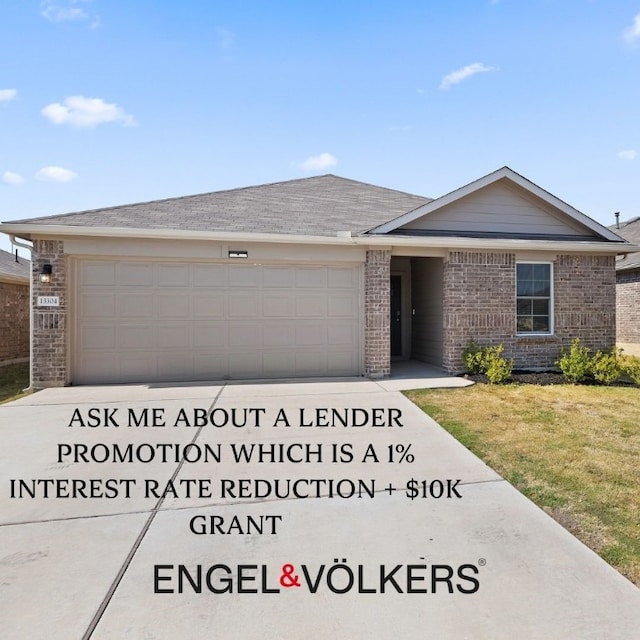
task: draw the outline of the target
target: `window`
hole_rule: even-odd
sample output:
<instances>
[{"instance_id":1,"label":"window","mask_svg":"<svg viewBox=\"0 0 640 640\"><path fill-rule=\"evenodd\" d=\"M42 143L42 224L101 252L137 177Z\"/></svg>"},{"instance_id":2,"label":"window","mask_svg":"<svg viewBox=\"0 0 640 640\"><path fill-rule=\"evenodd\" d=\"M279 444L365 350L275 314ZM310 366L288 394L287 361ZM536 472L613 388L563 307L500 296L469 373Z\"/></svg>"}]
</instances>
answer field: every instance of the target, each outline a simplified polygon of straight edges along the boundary
<instances>
[{"instance_id":1,"label":"window","mask_svg":"<svg viewBox=\"0 0 640 640\"><path fill-rule=\"evenodd\" d=\"M552 263L516 263L517 310L517 334L551 334L553 330L552 323Z\"/></svg>"}]
</instances>

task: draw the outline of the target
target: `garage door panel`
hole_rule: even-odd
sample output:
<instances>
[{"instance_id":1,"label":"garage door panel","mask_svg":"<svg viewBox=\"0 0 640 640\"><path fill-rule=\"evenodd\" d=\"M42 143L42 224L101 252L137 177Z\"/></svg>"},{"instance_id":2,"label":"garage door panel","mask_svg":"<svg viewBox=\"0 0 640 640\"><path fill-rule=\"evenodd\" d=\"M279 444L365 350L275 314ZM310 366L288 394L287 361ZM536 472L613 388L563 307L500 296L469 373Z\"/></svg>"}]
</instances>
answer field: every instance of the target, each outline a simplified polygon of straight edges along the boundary
<instances>
[{"instance_id":1,"label":"garage door panel","mask_svg":"<svg viewBox=\"0 0 640 640\"><path fill-rule=\"evenodd\" d=\"M162 287L188 287L190 284L190 270L188 264L161 264L157 266L157 286Z\"/></svg>"},{"instance_id":2,"label":"garage door panel","mask_svg":"<svg viewBox=\"0 0 640 640\"><path fill-rule=\"evenodd\" d=\"M295 374L298 376L305 376L314 375L314 370L316 375L326 375L327 371L326 362L326 353L321 350L310 350L308 351L297 351L295 354Z\"/></svg>"},{"instance_id":3,"label":"garage door panel","mask_svg":"<svg viewBox=\"0 0 640 640\"><path fill-rule=\"evenodd\" d=\"M326 342L326 330L323 322L318 322L314 323L306 322L302 324L296 324L294 331L295 341L295 346L323 346Z\"/></svg>"},{"instance_id":4,"label":"garage door panel","mask_svg":"<svg viewBox=\"0 0 640 640\"><path fill-rule=\"evenodd\" d=\"M80 313L86 318L97 318L114 317L116 309L115 296L113 293L88 293L81 296L79 301Z\"/></svg>"},{"instance_id":5,"label":"garage door panel","mask_svg":"<svg viewBox=\"0 0 640 640\"><path fill-rule=\"evenodd\" d=\"M348 346L354 342L354 328L348 323L344 323L332 322L328 324L326 329L327 333L327 346Z\"/></svg>"},{"instance_id":6,"label":"garage door panel","mask_svg":"<svg viewBox=\"0 0 640 640\"><path fill-rule=\"evenodd\" d=\"M297 288L318 288L326 286L326 268L320 267L296 267L295 284Z\"/></svg>"},{"instance_id":7,"label":"garage door panel","mask_svg":"<svg viewBox=\"0 0 640 640\"><path fill-rule=\"evenodd\" d=\"M257 318L259 315L259 300L255 294L231 294L228 301L229 317L234 318Z\"/></svg>"},{"instance_id":8,"label":"garage door panel","mask_svg":"<svg viewBox=\"0 0 640 640\"><path fill-rule=\"evenodd\" d=\"M155 296L157 310L156 311L158 318L191 318L190 303L190 298L188 294L179 294L159 294Z\"/></svg>"},{"instance_id":9,"label":"garage door panel","mask_svg":"<svg viewBox=\"0 0 640 640\"><path fill-rule=\"evenodd\" d=\"M291 352L286 352L278 351L276 352L265 352L263 356L263 370L265 377L285 377L290 376L295 366L294 354Z\"/></svg>"},{"instance_id":10,"label":"garage door panel","mask_svg":"<svg viewBox=\"0 0 640 640\"><path fill-rule=\"evenodd\" d=\"M230 377L240 378L247 377L261 377L262 373L262 354L254 352L248 353L236 353L229 361L229 373ZM255 372L261 372L258 374Z\"/></svg>"},{"instance_id":11,"label":"garage door panel","mask_svg":"<svg viewBox=\"0 0 640 640\"><path fill-rule=\"evenodd\" d=\"M228 286L227 277L227 266L219 264L196 264L192 265L193 279L193 286L199 288L225 288Z\"/></svg>"},{"instance_id":12,"label":"garage door panel","mask_svg":"<svg viewBox=\"0 0 640 640\"><path fill-rule=\"evenodd\" d=\"M116 281L116 263L97 261L91 262L83 263L79 271L79 282L84 286L107 286L111 287L115 285Z\"/></svg>"},{"instance_id":13,"label":"garage door panel","mask_svg":"<svg viewBox=\"0 0 640 640\"><path fill-rule=\"evenodd\" d=\"M161 325L156 328L157 341L157 345L159 349L171 348L190 349L192 341L192 327L185 325Z\"/></svg>"},{"instance_id":14,"label":"garage door panel","mask_svg":"<svg viewBox=\"0 0 640 640\"><path fill-rule=\"evenodd\" d=\"M262 327L257 323L234 323L228 326L228 346L232 348L262 349Z\"/></svg>"},{"instance_id":15,"label":"garage door panel","mask_svg":"<svg viewBox=\"0 0 640 640\"><path fill-rule=\"evenodd\" d=\"M136 382L232 378L350 375L359 373L361 358L361 265L324 265L187 263L167 260L79 260L77 270L77 316L73 341L73 383Z\"/></svg>"},{"instance_id":16,"label":"garage door panel","mask_svg":"<svg viewBox=\"0 0 640 640\"><path fill-rule=\"evenodd\" d=\"M294 286L295 282L295 271L294 267L280 266L265 266L263 269L263 286L266 288L290 288Z\"/></svg>"},{"instance_id":17,"label":"garage door panel","mask_svg":"<svg viewBox=\"0 0 640 640\"><path fill-rule=\"evenodd\" d=\"M151 379L158 380L156 361L156 355L143 352L129 352L120 355L119 359L120 379L132 382L140 382L147 381ZM148 377L152 374L152 378Z\"/></svg>"},{"instance_id":18,"label":"garage door panel","mask_svg":"<svg viewBox=\"0 0 640 640\"><path fill-rule=\"evenodd\" d=\"M327 301L327 315L332 318L339 317L352 318L357 312L357 300L354 300L352 296L346 295L337 295L329 294Z\"/></svg>"},{"instance_id":19,"label":"garage door panel","mask_svg":"<svg viewBox=\"0 0 640 640\"><path fill-rule=\"evenodd\" d=\"M327 368L339 375L349 375L356 365L357 364L354 360L353 354L341 350L339 351L329 351L326 353L327 359Z\"/></svg>"},{"instance_id":20,"label":"garage door panel","mask_svg":"<svg viewBox=\"0 0 640 640\"><path fill-rule=\"evenodd\" d=\"M226 298L224 294L220 293L215 294L203 293L193 295L192 300L192 306L195 318L208 317L220 318L225 316L225 302Z\"/></svg>"},{"instance_id":21,"label":"garage door panel","mask_svg":"<svg viewBox=\"0 0 640 640\"><path fill-rule=\"evenodd\" d=\"M265 348L288 347L291 345L291 336L293 332L293 327L291 322L280 322L276 323L267 321L263 323L262 327L263 339L263 345Z\"/></svg>"},{"instance_id":22,"label":"garage door panel","mask_svg":"<svg viewBox=\"0 0 640 640\"><path fill-rule=\"evenodd\" d=\"M328 288L353 288L357 286L357 274L355 270L351 268L331 267L327 268L328 284Z\"/></svg>"},{"instance_id":23,"label":"garage door panel","mask_svg":"<svg viewBox=\"0 0 640 640\"><path fill-rule=\"evenodd\" d=\"M317 294L307 294L297 295L295 299L296 307L296 318L324 317L326 314L326 296L319 293Z\"/></svg>"},{"instance_id":24,"label":"garage door panel","mask_svg":"<svg viewBox=\"0 0 640 640\"><path fill-rule=\"evenodd\" d=\"M213 351L205 352L199 351L194 354L194 373L195 379L216 379L228 377L229 365L226 353L219 351Z\"/></svg>"},{"instance_id":25,"label":"garage door panel","mask_svg":"<svg viewBox=\"0 0 640 640\"><path fill-rule=\"evenodd\" d=\"M295 306L295 298L293 292L281 292L277 293L265 292L262 297L262 313L264 317L271 318L277 317L288 318L294 314Z\"/></svg>"},{"instance_id":26,"label":"garage door panel","mask_svg":"<svg viewBox=\"0 0 640 640\"><path fill-rule=\"evenodd\" d=\"M83 362L83 368L79 373L80 376L90 375L95 382L109 382L114 380L120 375L118 358L112 353L107 352L105 353L99 353L87 354Z\"/></svg>"},{"instance_id":27,"label":"garage door panel","mask_svg":"<svg viewBox=\"0 0 640 640\"><path fill-rule=\"evenodd\" d=\"M150 294L142 294L120 293L117 297L117 315L122 318L151 318L154 316L153 301L153 296Z\"/></svg>"},{"instance_id":28,"label":"garage door panel","mask_svg":"<svg viewBox=\"0 0 640 640\"><path fill-rule=\"evenodd\" d=\"M146 324L142 325L129 325L121 324L118 328L118 334L117 345L120 349L143 350L149 350L154 348L154 336L155 328Z\"/></svg>"},{"instance_id":29,"label":"garage door panel","mask_svg":"<svg viewBox=\"0 0 640 640\"><path fill-rule=\"evenodd\" d=\"M145 263L137 263L123 262L118 265L117 272L117 284L121 286L130 286L149 287L153 286L153 265Z\"/></svg>"},{"instance_id":30,"label":"garage door panel","mask_svg":"<svg viewBox=\"0 0 640 640\"><path fill-rule=\"evenodd\" d=\"M107 324L85 324L80 326L79 336L80 348L86 350L112 350L116 348L115 330L114 326Z\"/></svg>"},{"instance_id":31,"label":"garage door panel","mask_svg":"<svg viewBox=\"0 0 640 640\"><path fill-rule=\"evenodd\" d=\"M230 288L239 287L249 287L255 289L260 286L260 270L258 266L250 265L234 265L228 267L227 275L228 277L228 283Z\"/></svg>"},{"instance_id":32,"label":"garage door panel","mask_svg":"<svg viewBox=\"0 0 640 640\"><path fill-rule=\"evenodd\" d=\"M217 321L209 323L196 323L193 327L193 345L195 349L210 347L226 347L228 343L228 327L226 322Z\"/></svg>"},{"instance_id":33,"label":"garage door panel","mask_svg":"<svg viewBox=\"0 0 640 640\"><path fill-rule=\"evenodd\" d=\"M169 380L184 379L193 375L193 356L190 352L178 351L173 351L164 353L158 353L157 358L157 365L158 379L163 380Z\"/></svg>"}]
</instances>

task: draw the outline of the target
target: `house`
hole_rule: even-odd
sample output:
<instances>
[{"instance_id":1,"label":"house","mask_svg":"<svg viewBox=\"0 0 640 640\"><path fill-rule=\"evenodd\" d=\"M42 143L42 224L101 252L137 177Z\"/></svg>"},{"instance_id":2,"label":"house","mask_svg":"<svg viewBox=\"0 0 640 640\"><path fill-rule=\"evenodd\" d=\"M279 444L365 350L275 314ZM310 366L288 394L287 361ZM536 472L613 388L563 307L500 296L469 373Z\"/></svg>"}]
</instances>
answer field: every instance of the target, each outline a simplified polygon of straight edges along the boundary
<instances>
[{"instance_id":1,"label":"house","mask_svg":"<svg viewBox=\"0 0 640 640\"><path fill-rule=\"evenodd\" d=\"M387 377L393 358L414 358L457 373L463 369L462 351L472 338L480 343L501 343L518 368L552 368L561 348L578 336L589 348L608 348L615 343L615 255L632 250L619 236L505 166L436 200L329 175L171 199L2 223L0 231L33 241L34 326L32 384L37 387L70 384L355 375Z\"/></svg>"},{"instance_id":2,"label":"house","mask_svg":"<svg viewBox=\"0 0 640 640\"><path fill-rule=\"evenodd\" d=\"M29 360L29 316L30 261L0 249L0 366Z\"/></svg>"},{"instance_id":3,"label":"house","mask_svg":"<svg viewBox=\"0 0 640 640\"><path fill-rule=\"evenodd\" d=\"M627 353L633 355L640 355L640 252L635 252L620 257L616 263L616 320L617 344ZM619 235L635 245L640 244L640 216L610 228Z\"/></svg>"}]
</instances>

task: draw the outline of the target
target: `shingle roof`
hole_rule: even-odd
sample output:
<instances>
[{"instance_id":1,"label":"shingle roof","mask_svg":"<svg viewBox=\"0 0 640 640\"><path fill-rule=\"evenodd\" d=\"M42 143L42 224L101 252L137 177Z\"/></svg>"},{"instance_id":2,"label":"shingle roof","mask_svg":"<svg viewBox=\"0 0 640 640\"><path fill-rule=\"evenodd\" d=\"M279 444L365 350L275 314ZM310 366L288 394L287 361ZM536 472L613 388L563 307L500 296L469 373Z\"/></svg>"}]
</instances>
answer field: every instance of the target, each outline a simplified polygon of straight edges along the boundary
<instances>
[{"instance_id":1,"label":"shingle roof","mask_svg":"<svg viewBox=\"0 0 640 640\"><path fill-rule=\"evenodd\" d=\"M333 236L339 231L362 232L427 203L432 199L364 183L329 174L314 177L236 189L52 216L11 221L24 224L165 229L204 231L274 233Z\"/></svg>"},{"instance_id":2,"label":"shingle roof","mask_svg":"<svg viewBox=\"0 0 640 640\"><path fill-rule=\"evenodd\" d=\"M613 231L633 244L640 245L640 216L624 222L621 222L619 228L615 225L608 227ZM619 258L616 263L616 270L624 270L640 268L640 252L628 254Z\"/></svg>"},{"instance_id":3,"label":"shingle roof","mask_svg":"<svg viewBox=\"0 0 640 640\"><path fill-rule=\"evenodd\" d=\"M28 282L30 278L30 261L20 256L17 263L15 254L4 251L0 249L0 280L3 275L8 276L12 279L24 279Z\"/></svg>"}]
</instances>

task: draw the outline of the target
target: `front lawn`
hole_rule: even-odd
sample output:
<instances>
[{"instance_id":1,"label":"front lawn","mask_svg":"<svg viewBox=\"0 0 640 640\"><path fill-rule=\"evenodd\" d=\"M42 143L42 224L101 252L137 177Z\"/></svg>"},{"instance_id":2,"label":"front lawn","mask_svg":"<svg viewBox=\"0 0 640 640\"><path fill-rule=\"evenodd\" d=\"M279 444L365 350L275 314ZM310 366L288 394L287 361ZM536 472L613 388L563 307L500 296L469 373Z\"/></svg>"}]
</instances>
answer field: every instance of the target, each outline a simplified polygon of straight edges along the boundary
<instances>
[{"instance_id":1,"label":"front lawn","mask_svg":"<svg viewBox=\"0 0 640 640\"><path fill-rule=\"evenodd\" d=\"M27 394L22 391L29 386L29 363L20 363L0 367L0 404L19 398Z\"/></svg>"},{"instance_id":2,"label":"front lawn","mask_svg":"<svg viewBox=\"0 0 640 640\"><path fill-rule=\"evenodd\" d=\"M489 465L634 583L640 587L640 389L627 387L605 387L570 385L539 386L535 385L479 385L449 390L423 390L404 392L410 399Z\"/></svg>"}]
</instances>

